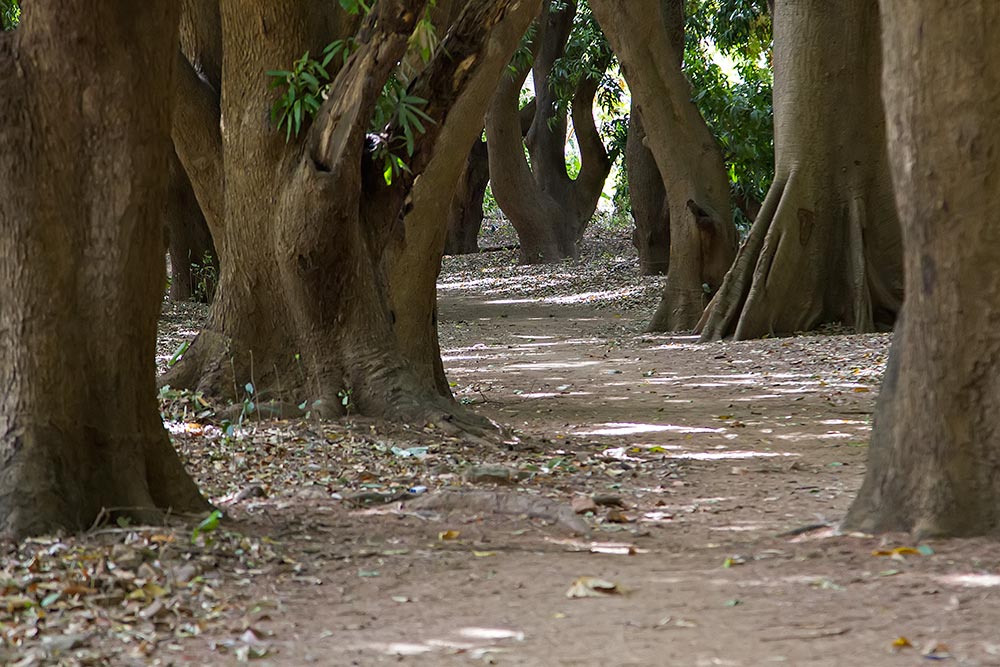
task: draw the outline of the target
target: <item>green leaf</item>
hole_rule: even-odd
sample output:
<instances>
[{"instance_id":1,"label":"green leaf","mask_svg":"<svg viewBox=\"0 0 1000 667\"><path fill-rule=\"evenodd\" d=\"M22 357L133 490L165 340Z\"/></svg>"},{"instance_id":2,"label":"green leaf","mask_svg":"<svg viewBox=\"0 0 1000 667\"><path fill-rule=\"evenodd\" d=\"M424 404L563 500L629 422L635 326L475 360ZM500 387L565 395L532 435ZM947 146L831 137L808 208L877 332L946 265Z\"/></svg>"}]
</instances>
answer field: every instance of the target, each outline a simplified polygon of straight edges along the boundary
<instances>
[{"instance_id":1,"label":"green leaf","mask_svg":"<svg viewBox=\"0 0 1000 667\"><path fill-rule=\"evenodd\" d=\"M184 341L177 349L167 363L168 368L176 364L179 359L180 359L190 346L190 341Z\"/></svg>"},{"instance_id":2,"label":"green leaf","mask_svg":"<svg viewBox=\"0 0 1000 667\"><path fill-rule=\"evenodd\" d=\"M223 514L218 510L214 510L193 529L191 539L193 543L200 534L211 532L217 529L221 518Z\"/></svg>"}]
</instances>

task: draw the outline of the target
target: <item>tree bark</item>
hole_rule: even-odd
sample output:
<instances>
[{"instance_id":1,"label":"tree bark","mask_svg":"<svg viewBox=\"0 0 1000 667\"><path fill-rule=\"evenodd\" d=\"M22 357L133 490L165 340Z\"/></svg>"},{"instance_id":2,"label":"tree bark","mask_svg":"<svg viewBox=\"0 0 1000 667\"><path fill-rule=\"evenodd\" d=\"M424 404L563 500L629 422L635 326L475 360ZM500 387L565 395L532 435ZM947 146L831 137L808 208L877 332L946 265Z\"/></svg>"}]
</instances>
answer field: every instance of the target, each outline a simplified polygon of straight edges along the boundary
<instances>
[{"instance_id":1,"label":"tree bark","mask_svg":"<svg viewBox=\"0 0 1000 667\"><path fill-rule=\"evenodd\" d=\"M995 122L1000 112L1000 80L995 65L1000 55L1000 6L991 1L923 3L912 0L885 0L881 3L884 67L883 86L892 174L903 233L906 302L897 325L885 379L876 410L866 479L843 524L846 529L872 532L913 531L920 538L1000 534L1000 393L996 368L1000 360L1000 337L995 307L1000 297L1000 192L995 185L1000 174L1000 133Z\"/></svg>"},{"instance_id":2,"label":"tree bark","mask_svg":"<svg viewBox=\"0 0 1000 667\"><path fill-rule=\"evenodd\" d=\"M190 182L176 155L172 153L170 160L167 201L165 212L171 272L170 277L170 298L174 300L196 299L205 303L210 303L218 278L218 259L212 238Z\"/></svg>"},{"instance_id":3,"label":"tree bark","mask_svg":"<svg viewBox=\"0 0 1000 667\"><path fill-rule=\"evenodd\" d=\"M533 76L536 94L534 119L523 142L519 114L519 93L529 73L526 69L512 76L504 76L498 86L487 117L486 128L492 189L497 202L517 232L520 243L519 262L527 264L556 262L578 256L578 242L595 211L612 161L597 131L593 116L593 105L599 81L582 78L571 103L574 126L581 152L581 170L576 179L569 178L565 159L567 117L557 110L555 94L549 85L549 77L555 62L563 52L571 31L576 10L576 2L567 2L557 10L547 0L543 4L534 46ZM524 154L525 144L530 154L530 165Z\"/></svg>"},{"instance_id":4,"label":"tree bark","mask_svg":"<svg viewBox=\"0 0 1000 667\"><path fill-rule=\"evenodd\" d=\"M669 209L663 180L653 154L645 144L646 135L637 111L634 106L630 114L625 155L632 218L634 222L633 243L639 255L640 272L643 276L668 273L670 246Z\"/></svg>"},{"instance_id":5,"label":"tree bark","mask_svg":"<svg viewBox=\"0 0 1000 667\"><path fill-rule=\"evenodd\" d=\"M700 329L704 341L730 336L743 339L808 330L826 322L842 322L863 333L892 325L902 300L902 264L899 224L893 202L879 84L881 67L877 0L847 0L835 3L807 0L798 2L778 1L774 18L776 174L773 185L723 287L710 306Z\"/></svg>"},{"instance_id":6,"label":"tree bark","mask_svg":"<svg viewBox=\"0 0 1000 667\"><path fill-rule=\"evenodd\" d=\"M430 152L427 165L414 185L410 199L410 207L403 220L403 232L390 247L383 261L386 268L391 316L403 356L421 377L433 378L437 394L450 399L452 395L444 370L438 343L436 289L448 229L447 221L454 204L453 192L462 177L463 163L455 157L470 154L482 135L483 119L490 97L525 32L538 12L541 0L521 0L509 3L509 8L493 27L478 56L478 69L457 94ZM481 219L482 199L480 195L478 208Z\"/></svg>"},{"instance_id":7,"label":"tree bark","mask_svg":"<svg viewBox=\"0 0 1000 667\"><path fill-rule=\"evenodd\" d=\"M467 160L465 169L455 192L450 211L445 249L445 254L451 255L477 253L479 250L478 239L484 215L483 208L485 192L489 182L489 161L487 143L480 140L474 143Z\"/></svg>"},{"instance_id":8,"label":"tree bark","mask_svg":"<svg viewBox=\"0 0 1000 667\"><path fill-rule=\"evenodd\" d=\"M735 254L738 234L732 221L729 182L722 152L693 101L691 87L681 70L683 17L683 3L679 0L622 3L614 0L591 0L591 8L619 60L633 95L633 102L647 133L647 141L662 175L669 208L670 230L670 251L668 273L663 295L649 328L654 331L680 331L694 329L709 298L719 288Z\"/></svg>"},{"instance_id":9,"label":"tree bark","mask_svg":"<svg viewBox=\"0 0 1000 667\"><path fill-rule=\"evenodd\" d=\"M196 387L219 396L252 381L260 399L307 400L319 415L341 414L345 395L353 410L374 416L440 423L461 414L459 408L441 395L441 374L417 372L418 363L405 355L386 284L399 284L386 274L388 249L417 242L418 230L405 222L421 206L421 183L438 183L445 191L436 224L437 259L443 249L447 208L463 164L456 160L440 179L432 177L437 142L449 138L445 129L459 97L486 65L483 55L494 27L520 2L470 0L429 65L410 82L410 93L428 100L426 132L416 137L414 153L407 161L412 173L397 173L390 186L383 181L381 165L371 160L367 128L383 84L405 53L409 36L425 8L426 0L381 0L357 34L358 48L334 80L331 93L303 137L286 147L284 137L266 123L271 99L261 72L297 59L305 49L318 54L329 39L348 34L349 19L335 4L319 0L290 3L259 3L246 0L223 0L221 10L225 58L221 103L225 123L221 135L221 157L204 156L206 142L179 142L184 163L204 158L204 164L223 164L225 185L223 225L215 237L223 271L207 324L187 353L163 380L175 387ZM426 251L417 267L436 275L433 255ZM430 301L420 325L430 328L434 320L433 293ZM466 155L479 129L475 128L457 154ZM399 127L388 127L389 135L398 136Z\"/></svg>"},{"instance_id":10,"label":"tree bark","mask_svg":"<svg viewBox=\"0 0 1000 667\"><path fill-rule=\"evenodd\" d=\"M164 511L195 512L207 507L171 446L157 410L153 364L156 324L164 281L162 213L165 204L170 118L169 94L178 23L176 4L165 0L147 2L66 0L32 4L17 32L0 37L0 173L24 176L0 181L0 387L0 532L6 537L88 528L104 510L141 521L161 520Z\"/></svg>"}]
</instances>

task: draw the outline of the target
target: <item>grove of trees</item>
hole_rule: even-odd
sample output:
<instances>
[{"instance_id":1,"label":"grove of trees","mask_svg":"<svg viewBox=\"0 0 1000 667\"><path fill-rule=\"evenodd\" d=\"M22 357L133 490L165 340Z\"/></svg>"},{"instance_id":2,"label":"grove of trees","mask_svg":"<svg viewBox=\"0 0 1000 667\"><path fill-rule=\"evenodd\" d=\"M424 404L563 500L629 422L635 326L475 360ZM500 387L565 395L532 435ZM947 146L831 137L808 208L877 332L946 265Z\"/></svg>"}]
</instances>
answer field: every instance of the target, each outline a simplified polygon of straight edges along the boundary
<instances>
[{"instance_id":1,"label":"grove of trees","mask_svg":"<svg viewBox=\"0 0 1000 667\"><path fill-rule=\"evenodd\" d=\"M435 424L454 434L488 435L498 427L453 401L438 345L435 284L445 251L474 251L486 185L519 236L521 263L572 262L613 174L631 207L643 273L665 274L662 299L648 326L656 332L699 331L703 340L789 334L836 322L863 333L897 327L875 425L868 476L846 526L950 536L995 533L1000 525L993 355L999 346L993 322L1000 262L993 239L997 168L995 39L1000 8L986 1L932 5L911 0L629 0L305 0L265 3L240 0L18 2L0 1L0 374L0 533L13 537L88 526L104 510L146 521L208 507L171 447L157 414L153 352L169 244L173 297L211 300L208 323L160 384L239 402L241 386L288 413L334 418L349 409L376 418Z\"/></svg>"}]
</instances>

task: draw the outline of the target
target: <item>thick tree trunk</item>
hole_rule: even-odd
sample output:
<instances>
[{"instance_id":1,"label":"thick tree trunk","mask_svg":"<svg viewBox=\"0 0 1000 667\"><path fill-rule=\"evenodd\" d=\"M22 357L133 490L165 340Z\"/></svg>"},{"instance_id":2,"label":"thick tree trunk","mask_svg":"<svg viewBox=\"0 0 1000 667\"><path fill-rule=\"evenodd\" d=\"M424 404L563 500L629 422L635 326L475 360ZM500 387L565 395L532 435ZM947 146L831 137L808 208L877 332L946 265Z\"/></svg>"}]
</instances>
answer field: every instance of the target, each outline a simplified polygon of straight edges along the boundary
<instances>
[{"instance_id":1,"label":"thick tree trunk","mask_svg":"<svg viewBox=\"0 0 1000 667\"><path fill-rule=\"evenodd\" d=\"M582 78L572 102L573 121L581 152L581 171L575 180L568 176L565 157L567 117L556 109L556 99L548 81L553 65L563 52L571 31L576 10L576 2L567 2L555 10L547 0L543 5L535 42L535 55L532 70L536 94L535 115L526 139L523 143L519 113L519 94L528 72L502 77L487 116L486 127L492 190L499 206L510 220L520 238L520 263L548 263L578 256L578 243L598 204L605 179L610 171L611 161L596 129L592 110L598 82ZM531 156L530 166L524 154L525 143Z\"/></svg>"},{"instance_id":2,"label":"thick tree trunk","mask_svg":"<svg viewBox=\"0 0 1000 667\"><path fill-rule=\"evenodd\" d=\"M390 246L383 260L388 281L389 302L394 329L403 356L421 377L433 378L435 388L440 395L450 399L452 395L444 370L438 345L436 287L448 229L446 223L454 208L453 193L463 174L463 162L454 158L475 151L474 146L486 147L480 140L484 115L497 81L506 74L508 64L522 37L539 10L541 0L520 0L509 4L510 8L492 30L478 56L479 65L455 99L434 145L426 167L413 187L409 211L405 214L402 232ZM482 197L480 193L478 207L481 220Z\"/></svg>"},{"instance_id":3,"label":"thick tree trunk","mask_svg":"<svg viewBox=\"0 0 1000 667\"><path fill-rule=\"evenodd\" d=\"M489 180L489 161L487 144L483 141L475 141L468 157L465 169L455 192L449 215L445 254L451 255L477 253L479 250L478 239L484 215L483 208L485 193Z\"/></svg>"},{"instance_id":4,"label":"thick tree trunk","mask_svg":"<svg viewBox=\"0 0 1000 667\"><path fill-rule=\"evenodd\" d=\"M0 173L24 176L0 181L0 387L0 533L9 538L62 529L86 529L103 510L145 521L158 520L166 509L189 513L207 508L171 446L157 411L153 364L156 324L164 278L161 218L165 202L169 137L169 85L177 36L177 5L166 0L145 2L68 0L31 4L18 31L0 38Z\"/></svg>"},{"instance_id":5,"label":"thick tree trunk","mask_svg":"<svg viewBox=\"0 0 1000 667\"><path fill-rule=\"evenodd\" d=\"M633 244L638 251L641 275L667 274L669 266L670 239L669 211L664 182L652 153L645 144L646 135L637 111L634 107L630 115L625 156L632 218L634 222Z\"/></svg>"},{"instance_id":6,"label":"thick tree trunk","mask_svg":"<svg viewBox=\"0 0 1000 667\"><path fill-rule=\"evenodd\" d=\"M1000 331L995 320L1000 293L1000 190L995 186L1000 172L1000 77L995 66L1000 56L1000 5L992 1L923 3L912 0L885 0L881 2L885 66L883 94L887 111L889 152L904 241L906 302L897 325L886 376L877 406L866 479L843 525L848 529L873 532L913 531L922 537L1000 535L1000 387L996 370L1000 357Z\"/></svg>"},{"instance_id":7,"label":"thick tree trunk","mask_svg":"<svg viewBox=\"0 0 1000 667\"><path fill-rule=\"evenodd\" d=\"M425 0L381 0L358 34L358 49L334 80L333 91L303 138L286 147L283 136L265 122L271 98L260 72L291 62L307 50L317 54L328 40L347 34L348 18L334 2L271 3L223 0L221 8L226 61L220 102L226 120L222 134L225 179L224 224L215 239L223 269L206 328L164 381L174 386L195 386L219 396L252 381L261 399L308 400L319 415L339 414L346 395L353 409L369 415L439 422L458 412L442 395L438 373L418 372L418 364L404 355L386 285L385 258L387 247L414 242L418 232L404 221L421 207L421 184L434 182L441 188L435 238L437 257L426 251L414 266L435 276L443 246L447 208L463 165L455 160L440 180L431 176L438 140L448 139L447 125L459 96L482 70L492 30L520 2L470 0L433 60L410 84L411 93L428 100L426 132L416 137L414 154L407 160L412 173L397 174L390 186L382 181L381 166L371 162L367 138L369 121L384 83L405 52L410 32L425 8ZM174 131L185 163L214 164L204 154L204 142L186 142L184 133ZM455 154L466 155L479 130L476 126ZM422 326L433 326L433 278L430 299Z\"/></svg>"},{"instance_id":8,"label":"thick tree trunk","mask_svg":"<svg viewBox=\"0 0 1000 667\"><path fill-rule=\"evenodd\" d=\"M647 142L663 177L669 208L670 230L670 251L668 273L663 296L650 325L650 331L678 331L694 329L710 296L719 288L736 252L737 233L731 217L730 187L722 152L692 99L691 87L681 69L683 22L683 4L681 0L664 0L657 2L619 2L615 0L591 0L591 8L619 59L633 95L633 102L647 133Z\"/></svg>"},{"instance_id":9,"label":"thick tree trunk","mask_svg":"<svg viewBox=\"0 0 1000 667\"><path fill-rule=\"evenodd\" d=\"M211 301L218 278L218 258L210 232L187 175L176 156L171 154L167 200L165 212L171 272L170 277L170 298L174 300L197 299L207 304Z\"/></svg>"},{"instance_id":10,"label":"thick tree trunk","mask_svg":"<svg viewBox=\"0 0 1000 667\"><path fill-rule=\"evenodd\" d=\"M218 93L221 89L222 67L223 56L222 47L222 31L220 9L220 0L181 0L180 35L180 47L185 56L203 79Z\"/></svg>"},{"instance_id":11,"label":"thick tree trunk","mask_svg":"<svg viewBox=\"0 0 1000 667\"><path fill-rule=\"evenodd\" d=\"M899 225L895 209L885 148L884 117L879 90L880 62L877 0L848 0L832 3L821 0L778 1L774 19L776 173L774 183L726 281L706 313L701 329L704 341L730 336L743 339L808 330L826 322L843 322L861 333L892 325L901 302L902 273Z\"/></svg>"}]
</instances>

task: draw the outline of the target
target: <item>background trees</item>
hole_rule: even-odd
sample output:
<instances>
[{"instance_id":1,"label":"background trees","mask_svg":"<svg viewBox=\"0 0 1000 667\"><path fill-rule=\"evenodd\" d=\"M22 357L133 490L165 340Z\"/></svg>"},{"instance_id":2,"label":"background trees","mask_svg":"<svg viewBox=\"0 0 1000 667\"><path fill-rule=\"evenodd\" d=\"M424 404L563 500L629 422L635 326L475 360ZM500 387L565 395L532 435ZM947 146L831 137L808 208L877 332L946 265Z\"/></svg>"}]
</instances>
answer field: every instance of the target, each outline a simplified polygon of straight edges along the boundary
<instances>
[{"instance_id":1,"label":"background trees","mask_svg":"<svg viewBox=\"0 0 1000 667\"><path fill-rule=\"evenodd\" d=\"M861 332L873 331L877 325L890 326L901 303L901 257L898 222L892 199L884 136L884 117L879 98L880 64L877 0L852 0L848 2L778 2L775 8L775 136L777 168L773 185L733 267L700 326L704 340L732 336L739 339L809 330L825 322L842 322Z\"/></svg>"},{"instance_id":2,"label":"background trees","mask_svg":"<svg viewBox=\"0 0 1000 667\"><path fill-rule=\"evenodd\" d=\"M645 129L648 143L663 177L670 216L670 259L664 295L649 327L654 330L671 331L692 329L697 322L709 297L719 287L736 251L737 233L732 221L729 183L721 151L691 98L691 87L681 68L683 41L683 8L680 2L620 4L606 0L591 0L592 9L622 65Z\"/></svg>"},{"instance_id":3,"label":"background trees","mask_svg":"<svg viewBox=\"0 0 1000 667\"><path fill-rule=\"evenodd\" d=\"M585 3L561 0L554 2L546 1L532 36L531 59L523 58L514 67L516 72L500 81L487 117L486 128L493 196L517 231L521 246L520 258L523 263L546 263L578 256L577 243L596 208L614 157L609 155L594 120L594 101L612 57ZM523 145L520 111L521 90L528 73L533 75L534 114ZM566 149L568 121L571 117L580 155L580 168L573 178L567 170Z\"/></svg>"}]
</instances>

